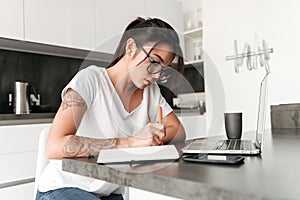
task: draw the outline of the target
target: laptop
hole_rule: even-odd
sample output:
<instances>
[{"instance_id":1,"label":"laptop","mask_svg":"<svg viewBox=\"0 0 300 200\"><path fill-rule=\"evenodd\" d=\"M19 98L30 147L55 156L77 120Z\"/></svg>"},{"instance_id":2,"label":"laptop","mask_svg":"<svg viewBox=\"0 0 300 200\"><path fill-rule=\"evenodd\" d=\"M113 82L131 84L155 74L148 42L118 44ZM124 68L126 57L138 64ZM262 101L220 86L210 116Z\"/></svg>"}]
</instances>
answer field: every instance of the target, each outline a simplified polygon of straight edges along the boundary
<instances>
[{"instance_id":1,"label":"laptop","mask_svg":"<svg viewBox=\"0 0 300 200\"><path fill-rule=\"evenodd\" d=\"M263 132L264 134L265 122L266 113L267 99L267 77L269 73L267 73L261 82L258 109L258 115L257 122L256 135L255 140L243 140L239 139L221 140L217 140L214 138L200 139L196 139L188 145L181 149L182 153L187 154L198 154L202 153L207 154L228 154L251 155L257 155L261 153L262 137Z\"/></svg>"}]
</instances>

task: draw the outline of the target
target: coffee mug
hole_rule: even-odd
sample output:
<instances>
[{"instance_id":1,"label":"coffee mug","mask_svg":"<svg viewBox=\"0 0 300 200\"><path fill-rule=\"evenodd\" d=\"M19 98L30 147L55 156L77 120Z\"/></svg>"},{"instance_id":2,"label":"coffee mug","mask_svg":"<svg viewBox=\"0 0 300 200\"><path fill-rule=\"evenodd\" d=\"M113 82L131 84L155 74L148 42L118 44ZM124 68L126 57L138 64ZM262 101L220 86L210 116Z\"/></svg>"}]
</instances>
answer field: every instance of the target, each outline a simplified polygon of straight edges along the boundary
<instances>
[{"instance_id":1,"label":"coffee mug","mask_svg":"<svg viewBox=\"0 0 300 200\"><path fill-rule=\"evenodd\" d=\"M242 133L242 113L240 112L236 113L224 113L225 122L225 126L226 134L228 139L241 139Z\"/></svg>"}]
</instances>

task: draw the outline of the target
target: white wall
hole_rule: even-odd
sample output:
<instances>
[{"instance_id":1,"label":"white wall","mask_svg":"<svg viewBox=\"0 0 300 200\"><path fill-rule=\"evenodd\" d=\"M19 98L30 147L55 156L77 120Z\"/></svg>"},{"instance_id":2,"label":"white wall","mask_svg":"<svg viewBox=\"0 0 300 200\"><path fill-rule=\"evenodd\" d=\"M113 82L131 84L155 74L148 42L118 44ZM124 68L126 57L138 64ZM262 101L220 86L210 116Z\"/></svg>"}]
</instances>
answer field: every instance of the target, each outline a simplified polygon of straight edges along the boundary
<instances>
[{"instance_id":1,"label":"white wall","mask_svg":"<svg viewBox=\"0 0 300 200\"><path fill-rule=\"evenodd\" d=\"M265 72L262 68L256 71L247 71L245 64L238 75L234 71L234 65L233 61L226 61L225 57L234 53L233 46L233 40L237 39L239 43L239 49L242 49L243 43L247 42L254 45L254 35L257 34L261 39L265 39L274 50L270 61L271 73L269 79L268 104L267 122L266 127L270 129L270 105L285 103L291 103L300 102L300 62L299 58L300 48L300 11L299 13L300 4L299 0L225 0L203 0L202 4L203 22L204 31L203 35L204 39L203 45L207 56L205 56L205 73L208 91L221 92L223 86L225 94L224 97L212 98L210 104L208 101L207 110L214 116L221 116L220 110L216 111L215 105L224 105L224 110L237 111L243 111L244 115L244 130L254 130L256 126L257 111L259 84ZM218 79L218 74L222 82L222 86L216 87L215 81ZM225 132L223 126L221 131Z\"/></svg>"}]
</instances>

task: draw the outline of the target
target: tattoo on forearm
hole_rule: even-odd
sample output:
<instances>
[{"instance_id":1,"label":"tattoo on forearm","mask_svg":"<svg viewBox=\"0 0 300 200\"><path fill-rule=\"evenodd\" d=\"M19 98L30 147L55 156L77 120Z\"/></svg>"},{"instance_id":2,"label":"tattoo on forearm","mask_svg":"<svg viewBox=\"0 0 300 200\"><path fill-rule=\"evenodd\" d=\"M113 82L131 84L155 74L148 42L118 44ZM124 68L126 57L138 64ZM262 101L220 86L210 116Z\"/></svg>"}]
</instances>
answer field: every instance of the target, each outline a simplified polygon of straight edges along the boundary
<instances>
[{"instance_id":1,"label":"tattoo on forearm","mask_svg":"<svg viewBox=\"0 0 300 200\"><path fill-rule=\"evenodd\" d=\"M119 143L119 139L118 138L108 139L97 139L82 137L74 135L66 142L62 150L64 154L68 157L97 157L101 149L108 149L115 148L117 147Z\"/></svg>"},{"instance_id":2,"label":"tattoo on forearm","mask_svg":"<svg viewBox=\"0 0 300 200\"><path fill-rule=\"evenodd\" d=\"M77 106L77 107L81 107L85 106L85 102L83 98L76 92L74 91L69 91L71 92L67 92L63 99L62 103L61 105L63 110L67 109L68 107Z\"/></svg>"}]
</instances>

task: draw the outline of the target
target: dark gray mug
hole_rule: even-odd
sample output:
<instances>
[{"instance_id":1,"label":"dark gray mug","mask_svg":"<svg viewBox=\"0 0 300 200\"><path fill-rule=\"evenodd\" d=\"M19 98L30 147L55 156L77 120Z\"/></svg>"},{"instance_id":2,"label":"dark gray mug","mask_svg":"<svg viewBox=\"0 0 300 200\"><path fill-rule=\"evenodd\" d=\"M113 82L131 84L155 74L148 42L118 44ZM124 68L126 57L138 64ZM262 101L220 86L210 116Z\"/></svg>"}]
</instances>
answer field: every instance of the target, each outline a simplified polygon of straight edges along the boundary
<instances>
[{"instance_id":1,"label":"dark gray mug","mask_svg":"<svg viewBox=\"0 0 300 200\"><path fill-rule=\"evenodd\" d=\"M241 139L242 133L242 113L240 112L238 113L224 113L225 122L225 126L226 134L228 139Z\"/></svg>"}]
</instances>

